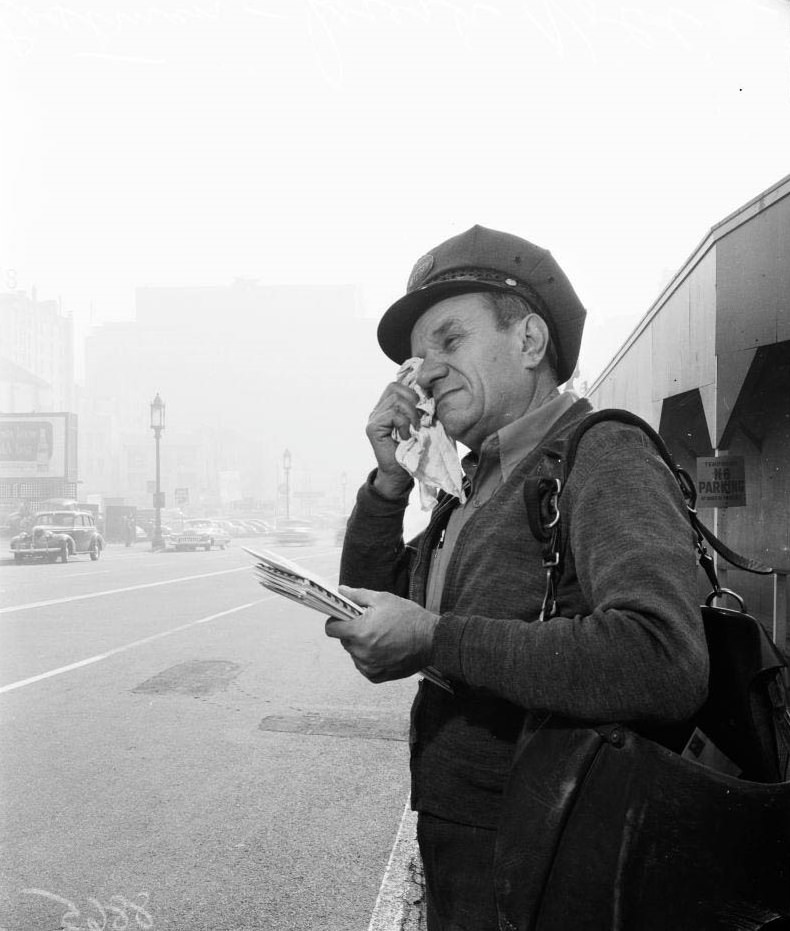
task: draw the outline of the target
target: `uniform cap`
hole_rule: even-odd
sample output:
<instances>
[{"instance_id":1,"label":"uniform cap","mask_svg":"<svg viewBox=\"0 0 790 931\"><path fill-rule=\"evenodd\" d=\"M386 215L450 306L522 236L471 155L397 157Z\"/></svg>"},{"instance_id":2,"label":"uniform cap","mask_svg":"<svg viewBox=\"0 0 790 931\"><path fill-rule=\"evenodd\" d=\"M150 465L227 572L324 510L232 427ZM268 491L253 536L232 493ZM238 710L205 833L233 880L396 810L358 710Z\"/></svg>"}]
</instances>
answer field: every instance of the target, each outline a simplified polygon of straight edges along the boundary
<instances>
[{"instance_id":1,"label":"uniform cap","mask_svg":"<svg viewBox=\"0 0 790 931\"><path fill-rule=\"evenodd\" d=\"M549 328L558 359L557 372L560 384L566 382L573 374L578 358L586 312L567 277L549 251L513 235L476 225L467 231L449 239L419 259L412 270L405 295L389 307L380 321L377 333L380 346L388 357L399 364L411 356L411 331L418 318L435 303L453 295L478 291L496 291L516 294L525 299L533 311L543 317Z\"/></svg>"}]
</instances>

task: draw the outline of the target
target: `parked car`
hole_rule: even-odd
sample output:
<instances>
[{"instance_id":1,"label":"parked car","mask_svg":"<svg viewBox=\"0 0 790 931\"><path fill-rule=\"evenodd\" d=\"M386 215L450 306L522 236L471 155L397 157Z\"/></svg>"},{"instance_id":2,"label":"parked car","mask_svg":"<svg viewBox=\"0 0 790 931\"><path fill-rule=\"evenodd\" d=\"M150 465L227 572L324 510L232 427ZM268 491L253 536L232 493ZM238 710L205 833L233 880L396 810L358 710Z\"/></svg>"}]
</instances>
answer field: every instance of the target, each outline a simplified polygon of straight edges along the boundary
<instances>
[{"instance_id":1,"label":"parked car","mask_svg":"<svg viewBox=\"0 0 790 931\"><path fill-rule=\"evenodd\" d=\"M254 535L256 533L251 526L244 520L237 518L235 518L229 521L229 522L236 532L238 536L243 537Z\"/></svg>"},{"instance_id":2,"label":"parked car","mask_svg":"<svg viewBox=\"0 0 790 931\"><path fill-rule=\"evenodd\" d=\"M193 550L202 549L209 551L214 545L224 550L230 541L230 536L225 529L213 521L203 518L184 520L182 530L172 530L165 545L178 550Z\"/></svg>"},{"instance_id":3,"label":"parked car","mask_svg":"<svg viewBox=\"0 0 790 931\"><path fill-rule=\"evenodd\" d=\"M155 528L155 521L147 519L140 519L137 526L142 529L142 530L145 535L145 539L153 539Z\"/></svg>"},{"instance_id":4,"label":"parked car","mask_svg":"<svg viewBox=\"0 0 790 931\"><path fill-rule=\"evenodd\" d=\"M247 527L240 519L225 519L223 522L232 536L239 537L243 537L252 535L251 528Z\"/></svg>"},{"instance_id":5,"label":"parked car","mask_svg":"<svg viewBox=\"0 0 790 931\"><path fill-rule=\"evenodd\" d=\"M165 550L170 549L175 549L172 540L174 532L168 525L161 525L161 533L163 545ZM149 538L153 540L154 531L151 531Z\"/></svg>"},{"instance_id":6,"label":"parked car","mask_svg":"<svg viewBox=\"0 0 790 931\"><path fill-rule=\"evenodd\" d=\"M265 521L258 519L254 519L250 518L245 521L247 524L252 526L256 533L256 535L266 535L271 534L273 530L272 526Z\"/></svg>"},{"instance_id":7,"label":"parked car","mask_svg":"<svg viewBox=\"0 0 790 931\"><path fill-rule=\"evenodd\" d=\"M317 542L317 534L313 526L307 521L295 519L280 520L274 530L273 539L275 543L283 545L305 545Z\"/></svg>"},{"instance_id":8,"label":"parked car","mask_svg":"<svg viewBox=\"0 0 790 931\"><path fill-rule=\"evenodd\" d=\"M231 522L225 519L213 518L212 520L215 525L221 528L231 537L239 536L238 528L232 525Z\"/></svg>"},{"instance_id":9,"label":"parked car","mask_svg":"<svg viewBox=\"0 0 790 931\"><path fill-rule=\"evenodd\" d=\"M260 536L260 531L253 521L246 518L238 520L244 529L245 536Z\"/></svg>"},{"instance_id":10,"label":"parked car","mask_svg":"<svg viewBox=\"0 0 790 931\"><path fill-rule=\"evenodd\" d=\"M35 516L29 529L13 537L9 545L16 561L21 562L27 559L41 559L52 562L60 558L63 563L67 562L70 556L87 553L93 561L98 560L105 545L104 539L95 525L93 514L89 511L71 510L54 510L50 511L39 511Z\"/></svg>"}]
</instances>

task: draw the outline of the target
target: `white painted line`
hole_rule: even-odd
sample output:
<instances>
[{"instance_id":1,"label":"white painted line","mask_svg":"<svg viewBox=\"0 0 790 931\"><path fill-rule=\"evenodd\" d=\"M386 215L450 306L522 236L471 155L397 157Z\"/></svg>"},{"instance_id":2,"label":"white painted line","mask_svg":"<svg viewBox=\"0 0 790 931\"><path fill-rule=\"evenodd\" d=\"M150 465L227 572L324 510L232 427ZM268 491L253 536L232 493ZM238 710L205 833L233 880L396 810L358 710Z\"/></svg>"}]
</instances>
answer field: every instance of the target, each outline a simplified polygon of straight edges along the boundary
<instances>
[{"instance_id":1,"label":"white painted line","mask_svg":"<svg viewBox=\"0 0 790 931\"><path fill-rule=\"evenodd\" d=\"M220 575L244 571L249 571L249 567L245 566L231 569L147 583L110 590L102 591L32 603L17 605L0 609L0 614L4 614L36 608L95 598L145 589Z\"/></svg>"},{"instance_id":2,"label":"white painted line","mask_svg":"<svg viewBox=\"0 0 790 931\"><path fill-rule=\"evenodd\" d=\"M416 812L411 811L410 798L407 799L397 834L382 881L369 926L367 931L418 931L425 928L424 915L424 893L421 862L416 837Z\"/></svg>"},{"instance_id":3,"label":"white painted line","mask_svg":"<svg viewBox=\"0 0 790 931\"><path fill-rule=\"evenodd\" d=\"M226 574L251 570L249 565L235 568L148 583L141 584L122 588L55 599L0 608L0 615L36 608L49 606L110 595L134 591ZM327 556L331 551L323 551L306 557L307 560Z\"/></svg>"},{"instance_id":4,"label":"white painted line","mask_svg":"<svg viewBox=\"0 0 790 931\"><path fill-rule=\"evenodd\" d=\"M0 694L14 690L68 672L84 667L140 646L207 622L236 613L266 601L273 600L276 596L272 595L261 599L220 612L138 640L86 659L13 683L0 687Z\"/></svg>"}]
</instances>

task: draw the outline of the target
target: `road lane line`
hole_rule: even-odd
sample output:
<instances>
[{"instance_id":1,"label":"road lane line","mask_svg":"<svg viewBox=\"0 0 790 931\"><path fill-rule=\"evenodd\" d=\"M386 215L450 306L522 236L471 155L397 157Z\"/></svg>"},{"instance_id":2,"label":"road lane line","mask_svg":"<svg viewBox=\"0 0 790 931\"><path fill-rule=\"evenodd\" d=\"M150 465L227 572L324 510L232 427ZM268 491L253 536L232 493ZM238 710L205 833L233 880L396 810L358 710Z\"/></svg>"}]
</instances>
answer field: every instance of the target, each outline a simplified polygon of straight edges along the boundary
<instances>
[{"instance_id":1,"label":"road lane line","mask_svg":"<svg viewBox=\"0 0 790 931\"><path fill-rule=\"evenodd\" d=\"M116 589L90 593L57 599L0 608L0 615L36 608L66 603L139 590L171 584L216 576L225 574L250 570L251 566L236 567L236 568L153 582ZM304 561L322 557L333 551L324 551L305 557Z\"/></svg>"},{"instance_id":2,"label":"road lane line","mask_svg":"<svg viewBox=\"0 0 790 931\"><path fill-rule=\"evenodd\" d=\"M8 692L71 671L84 667L137 647L163 638L170 635L219 618L227 616L254 606L263 602L273 600L276 596L272 595L261 599L220 612L138 640L86 659L13 683L0 687L0 694Z\"/></svg>"},{"instance_id":3,"label":"road lane line","mask_svg":"<svg viewBox=\"0 0 790 931\"><path fill-rule=\"evenodd\" d=\"M41 607L49 606L121 593L128 592L215 576L225 574L250 570L248 566L231 569L159 581L99 592L95 592L38 602L0 608L0 614L4 614Z\"/></svg>"},{"instance_id":4,"label":"road lane line","mask_svg":"<svg viewBox=\"0 0 790 931\"><path fill-rule=\"evenodd\" d=\"M424 893L421 861L416 838L416 812L411 811L410 800L408 796L382 882L367 931L415 931L424 926Z\"/></svg>"}]
</instances>

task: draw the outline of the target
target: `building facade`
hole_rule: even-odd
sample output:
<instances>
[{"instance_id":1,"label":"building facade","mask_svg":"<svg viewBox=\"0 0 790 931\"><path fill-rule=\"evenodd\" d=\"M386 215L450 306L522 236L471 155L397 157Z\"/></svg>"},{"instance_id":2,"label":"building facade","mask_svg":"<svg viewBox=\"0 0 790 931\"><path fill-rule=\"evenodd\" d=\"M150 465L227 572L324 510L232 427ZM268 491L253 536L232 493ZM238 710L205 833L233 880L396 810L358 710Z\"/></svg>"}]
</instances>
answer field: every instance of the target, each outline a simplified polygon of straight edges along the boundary
<instances>
[{"instance_id":1,"label":"building facade","mask_svg":"<svg viewBox=\"0 0 790 931\"><path fill-rule=\"evenodd\" d=\"M11 515L23 508L34 508L38 502L48 498L76 496L78 482L76 395L74 380L74 332L72 319L63 314L59 300L40 301L34 288L30 296L22 291L12 291L0 294L0 418L2 422L2 442L0 446L0 525L5 525ZM33 450L30 437L46 438ZM49 455L45 464L40 457L45 446Z\"/></svg>"},{"instance_id":2,"label":"building facade","mask_svg":"<svg viewBox=\"0 0 790 931\"><path fill-rule=\"evenodd\" d=\"M72 319L64 315L59 301L53 300L40 301L34 288L30 296L20 290L0 294L0 407L8 413L27 411L75 411L74 361L74 332Z\"/></svg>"},{"instance_id":3,"label":"building facade","mask_svg":"<svg viewBox=\"0 0 790 931\"><path fill-rule=\"evenodd\" d=\"M790 570L790 175L715 225L671 281L587 393L595 408L622 407L641 415L659 431L678 462L698 480L699 491L707 490L698 471L707 465L699 460L713 457L732 460L743 471L745 501L713 508L700 507L701 517L731 548L775 568L775 575L762 578L719 565L731 587L746 597L747 607L785 638L787 630L787 575Z\"/></svg>"},{"instance_id":4,"label":"building facade","mask_svg":"<svg viewBox=\"0 0 790 931\"><path fill-rule=\"evenodd\" d=\"M150 402L158 391L167 406L167 423L161 441L162 486L169 506L177 493L187 496L191 513L222 513L244 503L267 502L270 510L278 505L284 481L283 454L287 448L291 455L289 480L292 516L313 516L324 506L342 510L343 482L360 483L369 456L363 433L370 403L394 374L373 350L375 322L360 316L358 290L352 286L264 286L246 280L228 286L206 287L138 288L135 321L94 327L85 345L85 402L81 410L81 441L84 484L92 492L142 507L151 507L149 484L154 474L154 443L148 422Z\"/></svg>"}]
</instances>

